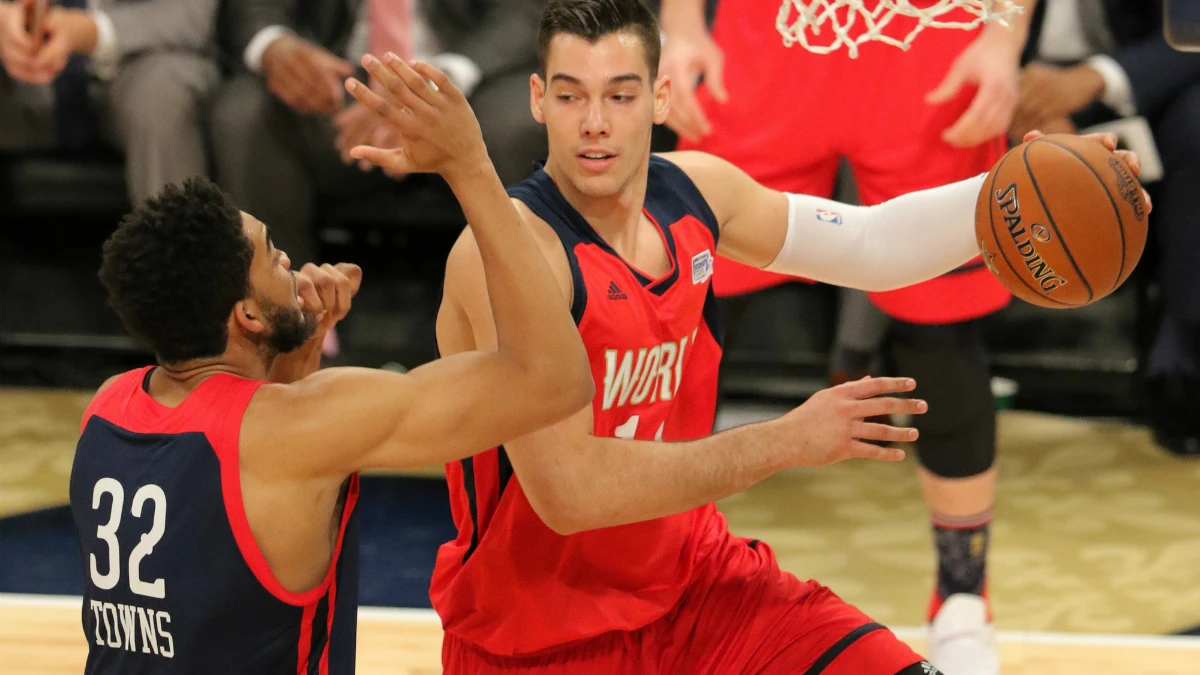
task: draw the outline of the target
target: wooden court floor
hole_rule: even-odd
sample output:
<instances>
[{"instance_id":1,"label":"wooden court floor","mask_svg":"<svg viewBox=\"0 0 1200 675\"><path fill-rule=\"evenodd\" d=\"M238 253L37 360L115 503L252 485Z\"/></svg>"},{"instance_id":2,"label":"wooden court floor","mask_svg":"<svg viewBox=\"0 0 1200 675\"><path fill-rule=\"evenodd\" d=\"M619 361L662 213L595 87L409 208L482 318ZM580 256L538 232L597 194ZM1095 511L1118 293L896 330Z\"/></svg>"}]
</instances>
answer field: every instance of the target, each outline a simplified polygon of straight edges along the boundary
<instances>
[{"instance_id":1,"label":"wooden court floor","mask_svg":"<svg viewBox=\"0 0 1200 675\"><path fill-rule=\"evenodd\" d=\"M1003 675L1195 675L1200 672L1200 638L1063 633L1000 632ZM0 595L0 671L8 675L76 675L81 672L86 655L86 646L80 625L80 599L58 596L36 596ZM358 672L362 675L434 675L440 672L440 625L431 610L362 608L358 640ZM920 652L923 646L919 628L896 628L894 632Z\"/></svg>"}]
</instances>

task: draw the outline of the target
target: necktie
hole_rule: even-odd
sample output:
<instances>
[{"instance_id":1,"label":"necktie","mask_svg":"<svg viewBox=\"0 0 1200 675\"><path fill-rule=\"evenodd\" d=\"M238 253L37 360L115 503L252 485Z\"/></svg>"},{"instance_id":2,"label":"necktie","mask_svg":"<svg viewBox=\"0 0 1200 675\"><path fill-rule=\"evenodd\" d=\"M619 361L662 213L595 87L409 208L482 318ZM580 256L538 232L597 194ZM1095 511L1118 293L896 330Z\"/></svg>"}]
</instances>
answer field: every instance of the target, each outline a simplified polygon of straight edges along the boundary
<instances>
[{"instance_id":1,"label":"necktie","mask_svg":"<svg viewBox=\"0 0 1200 675\"><path fill-rule=\"evenodd\" d=\"M412 58L414 45L412 43L412 0L368 0L369 42L369 52L378 57L389 51L406 60Z\"/></svg>"},{"instance_id":2,"label":"necktie","mask_svg":"<svg viewBox=\"0 0 1200 675\"><path fill-rule=\"evenodd\" d=\"M93 122L90 112L90 104L88 96L89 75L86 56L76 54L70 57L63 71L54 82L55 100L55 121L60 144L68 150L78 150L88 145L93 137ZM61 0L60 5L65 8L71 8L83 10L87 9L87 0Z\"/></svg>"}]
</instances>

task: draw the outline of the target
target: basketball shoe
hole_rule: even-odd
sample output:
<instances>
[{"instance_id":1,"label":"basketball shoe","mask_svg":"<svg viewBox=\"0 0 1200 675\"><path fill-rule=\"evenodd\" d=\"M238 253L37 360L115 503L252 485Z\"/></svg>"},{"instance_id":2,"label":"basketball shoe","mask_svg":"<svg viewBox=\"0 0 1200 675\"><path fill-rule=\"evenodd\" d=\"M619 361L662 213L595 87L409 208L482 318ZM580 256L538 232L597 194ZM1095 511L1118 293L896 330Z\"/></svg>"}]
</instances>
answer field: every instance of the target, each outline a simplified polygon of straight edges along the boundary
<instances>
[{"instance_id":1,"label":"basketball shoe","mask_svg":"<svg viewBox=\"0 0 1200 675\"><path fill-rule=\"evenodd\" d=\"M978 595L967 593L958 593L949 596L942 603L928 626L927 654L930 662L938 669L946 673L956 675L999 675L999 658L994 625L990 620L986 600Z\"/></svg>"}]
</instances>

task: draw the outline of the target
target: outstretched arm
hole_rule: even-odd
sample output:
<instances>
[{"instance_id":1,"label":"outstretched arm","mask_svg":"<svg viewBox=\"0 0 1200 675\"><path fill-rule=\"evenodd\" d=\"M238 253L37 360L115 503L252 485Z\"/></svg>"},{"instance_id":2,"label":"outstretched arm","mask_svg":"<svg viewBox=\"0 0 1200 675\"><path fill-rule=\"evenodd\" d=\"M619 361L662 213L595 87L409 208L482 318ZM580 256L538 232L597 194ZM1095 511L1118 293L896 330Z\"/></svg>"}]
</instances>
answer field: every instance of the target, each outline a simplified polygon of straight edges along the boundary
<instances>
[{"instance_id":1,"label":"outstretched arm","mask_svg":"<svg viewBox=\"0 0 1200 675\"><path fill-rule=\"evenodd\" d=\"M523 226L486 154L478 124L464 97L441 72L420 64L414 69L396 59L388 68L368 56L367 68L387 88L382 97L354 80L347 86L357 99L396 126L405 143L396 149L355 148L354 157L406 172L438 171L447 180L464 209L478 243L489 306L497 318L497 343L491 348L442 358L403 375L366 369L332 369L316 373L289 386L267 386L263 404L287 421L287 432L297 446L297 455L315 474L342 473L368 467L408 466L448 461L472 454L569 415L592 398L593 387L584 349L565 302L547 302L560 291L531 234Z\"/></svg>"},{"instance_id":2,"label":"outstretched arm","mask_svg":"<svg viewBox=\"0 0 1200 675\"><path fill-rule=\"evenodd\" d=\"M974 223L976 203L984 184L984 174L943 186L906 194L872 207L854 206L818 197L780 192L763 187L735 166L719 158L701 152L675 152L662 155L682 168L692 179L710 205L721 227L718 253L748 265L798 277L869 291L892 290L933 278L958 267L979 255ZM1116 150L1116 137L1110 133L1089 136L1120 156L1137 176L1141 169L1135 154ZM1025 141L1041 136L1040 132L1030 132Z\"/></svg>"},{"instance_id":3,"label":"outstretched arm","mask_svg":"<svg viewBox=\"0 0 1200 675\"><path fill-rule=\"evenodd\" d=\"M861 439L912 440L916 431L864 423L862 419L881 411L924 412L923 405L917 401L870 396L911 390L911 379L864 380L818 393L802 406L777 420L742 427L696 441L676 443L601 437L594 434L592 406L582 407L570 418L503 444L532 507L549 527L562 534L624 524L682 512L737 492L784 467L818 466L853 457L895 460L904 456L900 451L863 443ZM470 233L464 234L448 262L446 287L438 324L438 347L444 355L493 347L497 335ZM565 306L571 275L558 241L548 234L542 250L558 265L560 283L566 291L550 299ZM638 437L654 435L653 429L644 429Z\"/></svg>"}]
</instances>

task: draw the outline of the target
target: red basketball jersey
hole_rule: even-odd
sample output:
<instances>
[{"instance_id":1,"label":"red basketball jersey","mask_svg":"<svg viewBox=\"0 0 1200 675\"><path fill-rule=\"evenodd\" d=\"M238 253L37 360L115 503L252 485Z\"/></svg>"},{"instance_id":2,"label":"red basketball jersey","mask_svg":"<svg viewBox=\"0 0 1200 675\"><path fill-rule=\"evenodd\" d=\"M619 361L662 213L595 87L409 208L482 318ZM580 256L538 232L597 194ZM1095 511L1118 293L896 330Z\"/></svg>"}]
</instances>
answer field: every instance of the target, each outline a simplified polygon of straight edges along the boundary
<instances>
[{"instance_id":1,"label":"red basketball jersey","mask_svg":"<svg viewBox=\"0 0 1200 675\"><path fill-rule=\"evenodd\" d=\"M566 536L557 535L534 513L502 446L446 467L458 538L440 548L430 596L448 631L499 655L529 654L611 631L639 629L668 613L689 585L704 542L725 534L725 521L712 504L671 517ZM695 185L677 166L652 156L643 211L659 230L673 265L666 277L651 280L621 259L568 203L543 170L509 191L557 231L569 259L575 284L572 310L588 354L597 391L593 404L595 436L668 441L690 440L711 434L714 421L722 330L717 304L710 284L719 230L715 217Z\"/></svg>"}]
</instances>

